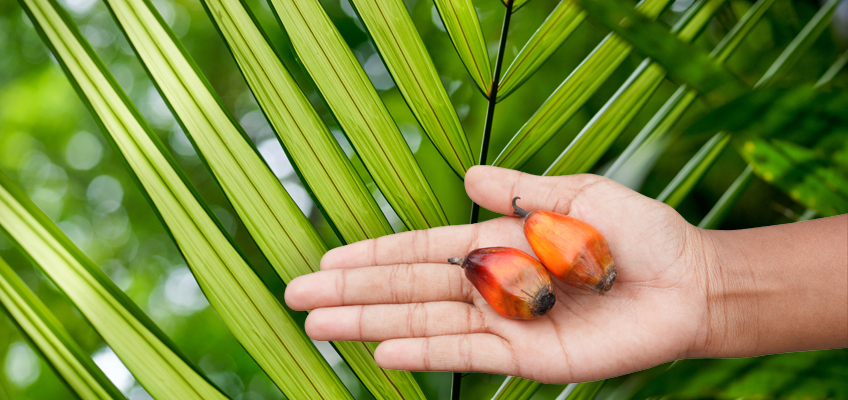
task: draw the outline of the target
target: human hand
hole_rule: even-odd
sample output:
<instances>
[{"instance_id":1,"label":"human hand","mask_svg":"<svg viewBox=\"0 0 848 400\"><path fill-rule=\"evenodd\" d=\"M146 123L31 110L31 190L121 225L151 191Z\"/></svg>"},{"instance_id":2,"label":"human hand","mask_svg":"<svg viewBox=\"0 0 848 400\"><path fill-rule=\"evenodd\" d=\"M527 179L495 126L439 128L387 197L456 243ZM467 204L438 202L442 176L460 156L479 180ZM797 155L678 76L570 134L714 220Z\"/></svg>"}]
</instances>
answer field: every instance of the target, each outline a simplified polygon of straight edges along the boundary
<instances>
[{"instance_id":1,"label":"human hand","mask_svg":"<svg viewBox=\"0 0 848 400\"><path fill-rule=\"evenodd\" d=\"M703 232L685 221L673 209L607 179L593 175L542 177L491 167L473 167L467 174L465 184L469 196L482 207L505 214L512 214L511 199L520 195L527 211L546 210L565 214L592 224L607 238L618 274L614 287L603 297L575 289L555 279L557 304L544 316L532 321L509 320L496 313L465 278L461 268L446 263L449 257L463 256L477 247L512 246L533 254L524 236L521 217L504 217L474 225L454 226L407 232L352 244L328 252L322 260L320 272L296 278L288 286L285 297L288 305L295 310L314 310L306 319L306 331L315 340L381 341L375 355L378 365L388 369L484 372L514 375L546 383L583 382L616 376L685 357L707 339L708 311L705 292L706 279Z\"/></svg>"}]
</instances>

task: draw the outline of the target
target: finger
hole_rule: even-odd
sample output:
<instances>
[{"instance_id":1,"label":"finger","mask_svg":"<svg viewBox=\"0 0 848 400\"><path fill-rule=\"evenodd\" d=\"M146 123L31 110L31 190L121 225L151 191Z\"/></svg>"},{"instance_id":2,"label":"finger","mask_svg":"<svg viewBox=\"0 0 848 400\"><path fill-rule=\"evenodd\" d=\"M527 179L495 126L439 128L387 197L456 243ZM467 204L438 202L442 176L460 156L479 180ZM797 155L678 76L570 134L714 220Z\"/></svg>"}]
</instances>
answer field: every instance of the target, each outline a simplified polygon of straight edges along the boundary
<instances>
[{"instance_id":1,"label":"finger","mask_svg":"<svg viewBox=\"0 0 848 400\"><path fill-rule=\"evenodd\" d=\"M285 293L285 300L289 307L296 310L310 310L318 308L351 305L416 303L439 301L448 301L471 302L473 290L469 281L463 277L463 272L460 267L448 264L400 264L391 266L366 267L349 269L331 269L302 276L290 281Z\"/></svg>"},{"instance_id":2,"label":"finger","mask_svg":"<svg viewBox=\"0 0 848 400\"><path fill-rule=\"evenodd\" d=\"M463 256L475 248L491 246L507 246L524 241L520 229L515 229L518 221L499 219L479 224L442 227L401 233L363 241L334 249L325 254L321 261L321 270L397 264L438 263L447 263L447 258Z\"/></svg>"},{"instance_id":3,"label":"finger","mask_svg":"<svg viewBox=\"0 0 848 400\"><path fill-rule=\"evenodd\" d=\"M307 317L305 325L306 332L311 338L321 341L381 341L398 338L411 338L472 333L481 333L486 331L482 313L473 305L457 302L434 302L397 305L393 304L323 308L315 310Z\"/></svg>"},{"instance_id":4,"label":"finger","mask_svg":"<svg viewBox=\"0 0 848 400\"><path fill-rule=\"evenodd\" d=\"M483 333L475 334L397 339L389 340L380 344L375 353L375 359L382 368L399 370L428 371L479 372L513 375L519 375L517 360L506 341L496 335Z\"/></svg>"},{"instance_id":5,"label":"finger","mask_svg":"<svg viewBox=\"0 0 848 400\"><path fill-rule=\"evenodd\" d=\"M467 172L465 180L466 191L471 199L481 206L492 211L508 215L513 215L512 198L521 197L517 204L528 211L546 210L564 214L568 214L571 210L573 201L580 198L587 190L602 182L613 182L602 177L588 174L567 176L547 177L532 175L517 171L489 166L474 166Z\"/></svg>"}]
</instances>

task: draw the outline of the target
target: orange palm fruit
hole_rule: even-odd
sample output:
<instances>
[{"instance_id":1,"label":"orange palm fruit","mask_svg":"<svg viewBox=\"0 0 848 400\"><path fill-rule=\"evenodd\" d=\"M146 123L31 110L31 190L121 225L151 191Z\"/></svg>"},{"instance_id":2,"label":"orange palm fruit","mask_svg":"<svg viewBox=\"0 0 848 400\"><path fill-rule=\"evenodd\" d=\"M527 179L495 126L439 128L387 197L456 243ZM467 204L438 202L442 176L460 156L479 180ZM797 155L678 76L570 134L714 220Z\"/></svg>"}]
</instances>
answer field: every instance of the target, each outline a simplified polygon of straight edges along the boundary
<instances>
[{"instance_id":1,"label":"orange palm fruit","mask_svg":"<svg viewBox=\"0 0 848 400\"><path fill-rule=\"evenodd\" d=\"M611 289L616 276L614 263L606 240L600 232L588 223L562 214L542 211L528 212L515 203L521 197L515 197L512 202L514 213L525 219L524 234L533 250L541 262L550 273L568 285L602 295Z\"/></svg>"},{"instance_id":2,"label":"orange palm fruit","mask_svg":"<svg viewBox=\"0 0 848 400\"><path fill-rule=\"evenodd\" d=\"M554 306L556 300L550 275L541 263L528 254L518 249L503 247L491 247L474 250L464 257L448 258L450 264L459 265L465 270L465 275L492 308L506 318L528 320L542 316Z\"/></svg>"}]
</instances>

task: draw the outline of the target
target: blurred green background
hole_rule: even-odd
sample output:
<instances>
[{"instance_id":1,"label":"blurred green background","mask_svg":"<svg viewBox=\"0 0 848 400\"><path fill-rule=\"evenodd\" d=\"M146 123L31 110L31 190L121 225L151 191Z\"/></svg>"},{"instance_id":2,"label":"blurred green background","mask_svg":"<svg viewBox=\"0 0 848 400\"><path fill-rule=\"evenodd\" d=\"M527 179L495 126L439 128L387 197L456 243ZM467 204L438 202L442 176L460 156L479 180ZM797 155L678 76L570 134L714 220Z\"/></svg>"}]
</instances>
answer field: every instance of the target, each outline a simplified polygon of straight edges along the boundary
<instances>
[{"instance_id":1,"label":"blurred green background","mask_svg":"<svg viewBox=\"0 0 848 400\"><path fill-rule=\"evenodd\" d=\"M206 301L173 242L107 142L17 2L0 0L0 169L24 188L30 198L174 340L178 346L233 399L275 399L284 397L233 338ZM724 361L684 361L673 366L674 373L659 375L668 365L608 382L601 392L602 397L623 398L673 392L682 397L777 397L848 398L847 390L832 384L848 382L848 352L828 351ZM169 111L103 3L97 0L62 0L82 32L165 143L270 288L281 298L285 286L271 271ZM237 117L281 182L331 246L339 244L302 186L216 30L197 0L154 0L155 6L179 37L229 109ZM471 205L460 180L452 172L415 121L347 0L321 1L383 97L453 224L466 223ZM498 106L491 142L491 160L556 87L609 32L591 20L583 24L527 83ZM427 46L475 151L479 150L487 104L467 74L441 24L431 0L405 0L407 6ZM0 253L58 317L73 336L130 399L150 398L68 300L0 234ZM742 80L752 85L820 6L816 1L779 0L725 65ZM58 399L73 396L31 347L5 313L0 313L0 399ZM795 221L805 209L775 188L755 179L721 228L738 229ZM846 47L848 36L848 1L842 1L833 24L777 86L814 83ZM643 59L634 52L563 130L522 169L541 174ZM264 0L246 0L304 90L366 179L371 182L303 70ZM678 210L690 221L697 224L746 165L736 152L729 148ZM654 198L709 137L687 134L673 143L650 173L627 184ZM552 0L535 0L514 14L506 48L506 66L556 5ZM752 4L746 0L730 1L694 44L709 51ZM600 164L601 168L617 155L678 86L666 80ZM491 54L496 52L503 10L500 0L475 0ZM491 398L504 377L472 373L463 379L463 399ZM416 374L429 398L446 398L451 390L449 373ZM357 398L371 398L328 344L319 347ZM692 1L678 0L659 19L671 25ZM684 117L683 127L708 111L705 104L696 104ZM554 398L564 387L546 384L533 398ZM848 74L844 71L831 83L838 91L848 87ZM378 200L397 230L402 226L383 199ZM497 216L483 212L483 219Z\"/></svg>"}]
</instances>

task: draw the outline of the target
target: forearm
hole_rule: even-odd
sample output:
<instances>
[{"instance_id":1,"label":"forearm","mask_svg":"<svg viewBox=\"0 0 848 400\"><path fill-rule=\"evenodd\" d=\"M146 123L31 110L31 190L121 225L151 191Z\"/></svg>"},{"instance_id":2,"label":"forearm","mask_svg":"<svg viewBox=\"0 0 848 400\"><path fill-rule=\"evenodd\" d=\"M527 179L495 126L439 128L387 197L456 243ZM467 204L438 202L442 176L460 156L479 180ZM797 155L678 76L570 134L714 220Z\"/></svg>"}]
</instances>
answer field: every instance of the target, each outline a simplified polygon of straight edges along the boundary
<instances>
[{"instance_id":1,"label":"forearm","mask_svg":"<svg viewBox=\"0 0 848 400\"><path fill-rule=\"evenodd\" d=\"M847 347L848 343L848 214L812 221L737 231L704 231L706 268L705 291L707 298L707 331L695 356L716 357L741 357L784 352Z\"/></svg>"}]
</instances>

